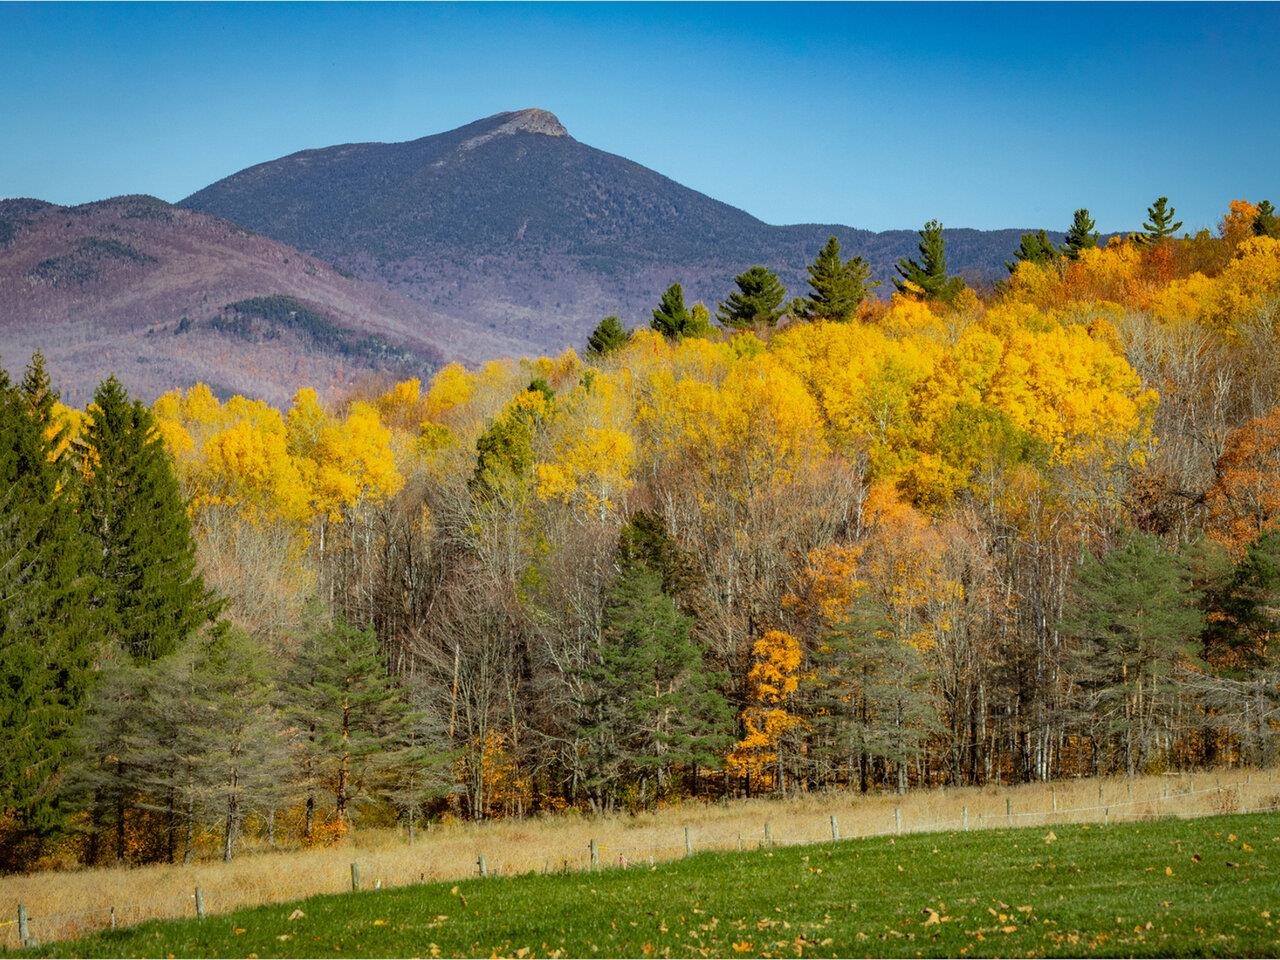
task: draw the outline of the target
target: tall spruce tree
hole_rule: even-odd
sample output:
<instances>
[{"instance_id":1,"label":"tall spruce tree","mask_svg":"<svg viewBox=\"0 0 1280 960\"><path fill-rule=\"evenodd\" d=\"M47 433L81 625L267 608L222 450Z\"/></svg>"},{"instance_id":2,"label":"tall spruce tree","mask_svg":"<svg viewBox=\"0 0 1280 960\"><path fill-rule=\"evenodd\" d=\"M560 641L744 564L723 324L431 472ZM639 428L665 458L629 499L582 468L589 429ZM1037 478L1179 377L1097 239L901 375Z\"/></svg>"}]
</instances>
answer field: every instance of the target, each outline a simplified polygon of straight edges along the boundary
<instances>
[{"instance_id":1,"label":"tall spruce tree","mask_svg":"<svg viewBox=\"0 0 1280 960\"><path fill-rule=\"evenodd\" d=\"M1019 263L1030 262L1039 265L1044 265L1057 260L1061 253L1050 240L1046 231L1042 229L1036 232L1023 234L1020 239L1020 244L1014 255L1016 260L1005 263L1006 267L1010 273L1015 272Z\"/></svg>"},{"instance_id":2,"label":"tall spruce tree","mask_svg":"<svg viewBox=\"0 0 1280 960\"><path fill-rule=\"evenodd\" d=\"M891 774L898 793L907 791L909 765L921 755L930 736L940 728L930 694L929 677L919 652L897 636L892 621L879 598L867 591L856 598L845 620L823 636L811 655L811 668L818 689L813 720L820 739L818 758L836 766L841 760L848 766L850 782L856 776L863 791L867 791L875 768Z\"/></svg>"},{"instance_id":3,"label":"tall spruce tree","mask_svg":"<svg viewBox=\"0 0 1280 960\"><path fill-rule=\"evenodd\" d=\"M772 327L786 312L783 306L787 291L775 273L766 267L756 265L734 278L737 289L719 304L718 316L722 324L731 328Z\"/></svg>"},{"instance_id":4,"label":"tall spruce tree","mask_svg":"<svg viewBox=\"0 0 1280 960\"><path fill-rule=\"evenodd\" d=\"M1139 772L1154 753L1161 730L1167 729L1178 691L1174 670L1181 660L1195 661L1203 619L1186 562L1146 533L1131 533L1101 558L1087 557L1076 572L1073 592L1061 628L1079 642L1075 663L1079 684L1088 697L1085 707L1099 718L1116 745L1116 756L1130 776Z\"/></svg>"},{"instance_id":5,"label":"tall spruce tree","mask_svg":"<svg viewBox=\"0 0 1280 960\"><path fill-rule=\"evenodd\" d=\"M964 287L962 278L948 276L945 252L945 242L942 223L931 219L920 232L919 260L905 258L898 261L896 268L902 279L894 279L898 292L950 304Z\"/></svg>"},{"instance_id":6,"label":"tall spruce tree","mask_svg":"<svg viewBox=\"0 0 1280 960\"><path fill-rule=\"evenodd\" d=\"M221 825L223 861L232 860L247 813L269 814L287 798L289 764L281 719L272 704L276 693L270 660L264 647L244 632L223 622L195 641L188 671L193 723L181 731L180 742L187 742L198 760L200 808L206 819Z\"/></svg>"},{"instance_id":7,"label":"tall spruce tree","mask_svg":"<svg viewBox=\"0 0 1280 960\"><path fill-rule=\"evenodd\" d=\"M66 803L65 778L76 747L76 736L93 679L93 665L101 649L101 633L90 602L92 581L86 570L90 559L77 519L78 477L55 454L61 439L52 425L55 394L50 388L40 355L33 358L21 388L14 387L0 370L0 724L6 745L0 752L0 817L9 827L2 845L8 854L28 856L38 852L39 845L65 827L70 810ZM17 865L0 856L0 868Z\"/></svg>"},{"instance_id":8,"label":"tall spruce tree","mask_svg":"<svg viewBox=\"0 0 1280 960\"><path fill-rule=\"evenodd\" d=\"M588 356L597 357L603 357L623 347L630 341L631 335L623 325L619 317L614 314L603 318L588 337L587 348Z\"/></svg>"},{"instance_id":9,"label":"tall spruce tree","mask_svg":"<svg viewBox=\"0 0 1280 960\"><path fill-rule=\"evenodd\" d=\"M1272 203L1268 200L1263 200L1258 205L1256 214L1252 225L1254 234L1258 236L1264 236L1280 240L1280 217Z\"/></svg>"},{"instance_id":10,"label":"tall spruce tree","mask_svg":"<svg viewBox=\"0 0 1280 960\"><path fill-rule=\"evenodd\" d=\"M1210 637L1210 669L1196 672L1191 680L1207 710L1207 720L1212 730L1227 732L1236 741L1242 761L1267 768L1280 756L1280 651L1276 650L1275 637L1280 634L1280 531L1269 530L1252 543L1231 574L1229 586L1217 596L1207 597L1205 607L1213 612L1205 631ZM1205 739L1210 750L1216 750L1218 739L1211 734Z\"/></svg>"},{"instance_id":11,"label":"tall spruce tree","mask_svg":"<svg viewBox=\"0 0 1280 960\"><path fill-rule=\"evenodd\" d=\"M1135 236L1137 242L1144 245L1155 245L1173 237L1183 225L1182 221L1175 221L1176 210L1169 204L1168 198L1161 196L1147 210L1148 219L1143 225L1143 231Z\"/></svg>"},{"instance_id":12,"label":"tall spruce tree","mask_svg":"<svg viewBox=\"0 0 1280 960\"><path fill-rule=\"evenodd\" d=\"M123 648L140 660L155 659L173 652L192 631L213 619L218 606L196 570L195 548L185 503L150 411L140 401L132 401L114 376L98 387L91 410L91 421L83 439L89 451L84 513L97 557L98 601L107 631Z\"/></svg>"},{"instance_id":13,"label":"tall spruce tree","mask_svg":"<svg viewBox=\"0 0 1280 960\"><path fill-rule=\"evenodd\" d=\"M651 328L669 339L677 339L684 336L692 320L692 316L684 301L682 286L678 283L673 283L664 292L657 307L652 311Z\"/></svg>"},{"instance_id":14,"label":"tall spruce tree","mask_svg":"<svg viewBox=\"0 0 1280 960\"><path fill-rule=\"evenodd\" d=\"M812 292L809 296L796 299L791 312L799 318L810 321L824 320L838 322L846 322L853 319L871 287L878 285L878 281L870 282L870 266L860 256L842 262L839 240L833 235L822 248L814 262L808 266L809 282Z\"/></svg>"},{"instance_id":15,"label":"tall spruce tree","mask_svg":"<svg viewBox=\"0 0 1280 960\"><path fill-rule=\"evenodd\" d=\"M1099 235L1095 230L1095 223L1086 207L1075 210L1072 223L1065 236L1062 252L1069 260L1077 260L1083 250L1095 248L1098 244Z\"/></svg>"},{"instance_id":16,"label":"tall spruce tree","mask_svg":"<svg viewBox=\"0 0 1280 960\"><path fill-rule=\"evenodd\" d=\"M348 824L361 801L388 798L396 787L396 773L415 720L401 689L389 675L374 632L337 622L314 633L305 643L282 692L287 711L299 729L295 740L300 776L306 795L306 831L310 835L321 794L332 798L335 820Z\"/></svg>"},{"instance_id":17,"label":"tall spruce tree","mask_svg":"<svg viewBox=\"0 0 1280 960\"><path fill-rule=\"evenodd\" d=\"M588 745L589 763L586 786L597 808L613 809L624 782L639 783L638 803L646 806L656 801L677 774L686 773L694 790L699 769L717 765L732 740L732 713L720 690L726 678L707 669L702 652L690 635L691 621L662 589L662 574L640 561L628 559L637 538L628 539L625 532L620 546L621 568L608 593L598 662L586 670L584 688L590 692L578 733Z\"/></svg>"}]
</instances>

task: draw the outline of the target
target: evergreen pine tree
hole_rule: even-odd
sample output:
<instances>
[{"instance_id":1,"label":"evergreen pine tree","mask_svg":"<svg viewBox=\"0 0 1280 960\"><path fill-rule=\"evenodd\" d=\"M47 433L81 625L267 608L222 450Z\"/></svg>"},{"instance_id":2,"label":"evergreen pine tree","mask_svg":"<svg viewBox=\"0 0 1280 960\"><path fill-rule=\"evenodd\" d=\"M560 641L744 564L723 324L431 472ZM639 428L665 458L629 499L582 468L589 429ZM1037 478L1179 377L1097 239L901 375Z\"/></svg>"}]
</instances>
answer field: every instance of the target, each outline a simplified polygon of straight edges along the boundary
<instances>
[{"instance_id":1,"label":"evergreen pine tree","mask_svg":"<svg viewBox=\"0 0 1280 960\"><path fill-rule=\"evenodd\" d=\"M587 352L589 356L598 357L603 357L623 347L629 342L631 335L622 324L620 318L614 315L604 317L590 335L588 339Z\"/></svg>"},{"instance_id":2,"label":"evergreen pine tree","mask_svg":"<svg viewBox=\"0 0 1280 960\"><path fill-rule=\"evenodd\" d=\"M742 329L762 326L773 327L785 312L783 304L787 292L775 273L764 266L753 266L735 278L737 288L719 305L718 316L722 324L728 327Z\"/></svg>"},{"instance_id":3,"label":"evergreen pine tree","mask_svg":"<svg viewBox=\"0 0 1280 960\"><path fill-rule=\"evenodd\" d=\"M162 674L135 660L125 651L112 647L105 655L83 725L79 757L71 789L89 813L88 838L85 862L93 866L105 855L119 865L128 860L128 826L131 814L139 805L144 787L154 782L154 748L173 731L157 724L152 706L159 703L179 709L184 704L155 696L152 688Z\"/></svg>"},{"instance_id":4,"label":"evergreen pine tree","mask_svg":"<svg viewBox=\"0 0 1280 960\"><path fill-rule=\"evenodd\" d=\"M1015 261L1006 262L1006 267L1011 274L1017 269L1017 265L1022 262L1029 262L1039 265L1044 265L1055 261L1061 254L1049 239L1046 231L1042 229L1034 233L1026 233L1021 236L1019 248L1015 252Z\"/></svg>"},{"instance_id":5,"label":"evergreen pine tree","mask_svg":"<svg viewBox=\"0 0 1280 960\"><path fill-rule=\"evenodd\" d=\"M855 767L862 790L867 790L872 771L877 766L893 770L898 792L906 792L908 766L923 752L928 738L938 730L938 719L929 694L929 676L918 650L899 639L880 599L868 591L857 596L846 619L823 637L811 656L814 676L819 686L814 722L829 763L842 759L849 765L851 781Z\"/></svg>"},{"instance_id":6,"label":"evergreen pine tree","mask_svg":"<svg viewBox=\"0 0 1280 960\"><path fill-rule=\"evenodd\" d=\"M266 650L244 632L223 622L195 642L189 668L192 724L181 731L178 741L188 743L198 762L200 808L208 819L221 824L223 861L232 860L247 812L267 814L286 799L289 765L280 719L273 706L275 687Z\"/></svg>"},{"instance_id":7,"label":"evergreen pine tree","mask_svg":"<svg viewBox=\"0 0 1280 960\"><path fill-rule=\"evenodd\" d=\"M1148 245L1157 244L1172 237L1183 225L1182 221L1174 222L1175 209L1169 205L1168 198L1161 196L1147 210L1148 219L1143 225L1143 232L1136 235L1135 239L1141 244Z\"/></svg>"},{"instance_id":8,"label":"evergreen pine tree","mask_svg":"<svg viewBox=\"0 0 1280 960\"><path fill-rule=\"evenodd\" d=\"M899 292L949 304L964 287L962 278L948 276L945 252L945 242L942 223L931 219L920 232L921 240L919 244L920 261L905 258L898 261L896 268L902 279L893 281Z\"/></svg>"},{"instance_id":9,"label":"evergreen pine tree","mask_svg":"<svg viewBox=\"0 0 1280 960\"><path fill-rule=\"evenodd\" d=\"M288 712L300 730L296 742L303 783L307 793L307 830L313 826L317 798L322 793L333 798L335 819L345 824L351 820L356 805L365 800L387 798L394 789L402 749L410 742L414 718L397 684L389 676L374 632L336 622L309 637L290 673L283 693Z\"/></svg>"},{"instance_id":10,"label":"evergreen pine tree","mask_svg":"<svg viewBox=\"0 0 1280 960\"><path fill-rule=\"evenodd\" d=\"M810 296L797 299L791 311L798 317L810 321L825 320L837 322L847 322L855 316L858 308L870 289L879 283L870 281L870 266L859 256L845 262L841 260L839 240L832 235L824 246L813 263L808 266L809 282L812 292Z\"/></svg>"},{"instance_id":11,"label":"evergreen pine tree","mask_svg":"<svg viewBox=\"0 0 1280 960\"><path fill-rule=\"evenodd\" d=\"M1270 200L1263 200L1258 205L1253 225L1253 231L1255 235L1269 237L1275 239L1280 239L1280 218Z\"/></svg>"},{"instance_id":12,"label":"evergreen pine tree","mask_svg":"<svg viewBox=\"0 0 1280 960\"><path fill-rule=\"evenodd\" d=\"M658 307L652 311L651 328L669 339L677 339L684 336L691 322L692 317L684 302L683 291L680 283L672 283L663 294Z\"/></svg>"},{"instance_id":13,"label":"evergreen pine tree","mask_svg":"<svg viewBox=\"0 0 1280 960\"><path fill-rule=\"evenodd\" d=\"M690 621L662 589L662 575L641 562L626 559L628 548L624 539L621 568L608 593L598 663L586 671L584 688L591 692L578 732L589 745L589 769L586 786L598 808L613 808L622 783L639 781L641 805L653 803L678 771L685 771L695 782L699 768L716 765L731 742L732 713L720 690L726 678L707 669L702 652L690 635Z\"/></svg>"},{"instance_id":14,"label":"evergreen pine tree","mask_svg":"<svg viewBox=\"0 0 1280 960\"><path fill-rule=\"evenodd\" d=\"M77 479L53 455L57 439L47 430L46 415L56 397L48 387L38 355L27 372L32 386L43 383L44 397L13 386L0 371L0 724L7 746L0 754L0 817L12 828L3 845L12 853L30 853L65 826L69 810L65 802L64 779L76 745L75 738L93 678L93 663L100 650L101 637L90 601L91 581L85 570L89 560L76 516Z\"/></svg>"},{"instance_id":15,"label":"evergreen pine tree","mask_svg":"<svg viewBox=\"0 0 1280 960\"><path fill-rule=\"evenodd\" d=\"M1083 250L1095 248L1098 244L1099 235L1095 230L1095 223L1086 207L1075 210L1072 224L1065 235L1062 253L1070 260L1077 260Z\"/></svg>"},{"instance_id":16,"label":"evergreen pine tree","mask_svg":"<svg viewBox=\"0 0 1280 960\"><path fill-rule=\"evenodd\" d=\"M216 615L217 606L196 570L195 551L185 502L149 410L140 401L131 401L114 376L103 383L96 392L85 440L89 450L89 474L84 497L84 512L98 560L99 602L107 631L121 647L140 659L155 659L173 652L192 631Z\"/></svg>"},{"instance_id":17,"label":"evergreen pine tree","mask_svg":"<svg viewBox=\"0 0 1280 960\"><path fill-rule=\"evenodd\" d=\"M1080 685L1090 696L1085 708L1099 716L1115 739L1126 770L1131 776L1142 770L1154 750L1156 737L1170 717L1177 688L1173 672L1180 659L1195 660L1203 618L1197 607L1199 596L1189 583L1189 570L1183 558L1164 549L1154 537L1135 532L1100 558L1087 557L1076 573L1073 595L1063 620L1062 629L1081 643L1076 662Z\"/></svg>"}]
</instances>

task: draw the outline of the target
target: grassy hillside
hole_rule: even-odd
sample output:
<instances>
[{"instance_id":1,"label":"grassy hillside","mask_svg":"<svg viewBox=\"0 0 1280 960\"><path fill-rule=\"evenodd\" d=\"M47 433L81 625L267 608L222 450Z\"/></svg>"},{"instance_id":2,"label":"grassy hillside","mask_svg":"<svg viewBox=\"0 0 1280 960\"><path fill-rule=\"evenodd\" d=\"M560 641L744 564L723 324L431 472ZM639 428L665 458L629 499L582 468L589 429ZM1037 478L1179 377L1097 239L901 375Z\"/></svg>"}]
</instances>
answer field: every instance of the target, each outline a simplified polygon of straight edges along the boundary
<instances>
[{"instance_id":1,"label":"grassy hillside","mask_svg":"<svg viewBox=\"0 0 1280 960\"><path fill-rule=\"evenodd\" d=\"M868 838L825 844L737 853L706 853L675 863L589 873L481 879L320 897L196 920L152 923L40 949L39 955L114 956L641 956L1235 955L1274 955L1280 932L1280 816L1257 814L1199 819Z\"/></svg>"}]
</instances>

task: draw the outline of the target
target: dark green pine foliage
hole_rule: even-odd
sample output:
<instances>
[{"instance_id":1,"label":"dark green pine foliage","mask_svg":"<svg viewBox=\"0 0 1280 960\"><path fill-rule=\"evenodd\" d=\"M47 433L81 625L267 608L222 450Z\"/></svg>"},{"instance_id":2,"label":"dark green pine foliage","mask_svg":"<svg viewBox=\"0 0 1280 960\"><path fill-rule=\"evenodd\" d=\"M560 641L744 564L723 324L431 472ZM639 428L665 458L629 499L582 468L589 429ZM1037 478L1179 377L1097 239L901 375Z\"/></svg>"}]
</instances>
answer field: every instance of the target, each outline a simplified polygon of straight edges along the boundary
<instances>
[{"instance_id":1,"label":"dark green pine foliage","mask_svg":"<svg viewBox=\"0 0 1280 960\"><path fill-rule=\"evenodd\" d=\"M98 558L98 601L107 631L121 647L140 660L153 660L174 652L193 631L215 617L218 606L196 570L195 549L185 502L150 411L139 401L132 401L114 376L101 385L95 395L85 442L89 450L89 471L84 500L84 513Z\"/></svg>"},{"instance_id":2,"label":"dark green pine foliage","mask_svg":"<svg viewBox=\"0 0 1280 960\"><path fill-rule=\"evenodd\" d=\"M143 789L156 781L150 759L159 744L173 741L177 727L157 724L156 706L162 702L176 713L186 705L158 699L154 693L164 674L154 663L137 661L119 648L109 648L101 665L93 697L84 721L80 757L70 789L89 814L88 839L85 860L90 866L106 860L124 864L127 858L127 828L132 814L144 802ZM172 783L180 783L188 772L186 767L166 771ZM176 820L169 823L171 842L175 834Z\"/></svg>"},{"instance_id":3,"label":"dark green pine foliage","mask_svg":"<svg viewBox=\"0 0 1280 960\"><path fill-rule=\"evenodd\" d=\"M829 764L831 769L846 766L849 782L858 781L865 792L876 768L890 774L899 793L907 790L909 765L923 752L929 738L940 729L930 692L929 674L918 651L900 640L880 598L866 591L855 600L846 619L822 637L811 654L811 667L817 688L813 722L817 736L815 760Z\"/></svg>"},{"instance_id":4,"label":"dark green pine foliage","mask_svg":"<svg viewBox=\"0 0 1280 960\"><path fill-rule=\"evenodd\" d=\"M652 311L651 328L671 340L704 337L708 336L713 330L707 308L701 303L696 303L689 307L685 306L682 286L678 283L674 283L663 293L659 306Z\"/></svg>"},{"instance_id":5,"label":"dark green pine foliage","mask_svg":"<svg viewBox=\"0 0 1280 960\"><path fill-rule=\"evenodd\" d=\"M1280 747L1275 734L1275 724L1280 718L1280 655L1274 639L1280 634L1280 531L1270 530L1252 543L1233 572L1226 602L1218 610L1223 616L1215 617L1213 626L1226 625L1230 633L1230 652L1224 669L1197 674L1203 704L1209 709L1211 722L1236 737L1243 762L1268 767L1275 763Z\"/></svg>"},{"instance_id":6,"label":"dark green pine foliage","mask_svg":"<svg viewBox=\"0 0 1280 960\"><path fill-rule=\"evenodd\" d=\"M310 833L321 795L332 799L335 818L348 823L360 802L390 799L397 786L395 774L417 721L401 689L389 675L374 631L337 622L313 634L305 643L287 679L283 693L286 708L298 731L295 741L300 782L306 795L306 831Z\"/></svg>"},{"instance_id":7,"label":"dark green pine foliage","mask_svg":"<svg viewBox=\"0 0 1280 960\"><path fill-rule=\"evenodd\" d=\"M847 322L853 319L870 289L879 283L870 279L870 266L860 257L854 257L846 261L842 261L839 240L832 235L824 246L813 263L808 266L809 282L812 292L808 297L798 298L792 308L793 315L808 321L826 320L836 322Z\"/></svg>"},{"instance_id":8,"label":"dark green pine foliage","mask_svg":"<svg viewBox=\"0 0 1280 960\"><path fill-rule=\"evenodd\" d=\"M651 328L669 339L677 339L685 335L692 319L689 309L685 306L682 287L679 283L673 283L664 292L657 308L652 311Z\"/></svg>"},{"instance_id":9,"label":"dark green pine foliage","mask_svg":"<svg viewBox=\"0 0 1280 960\"><path fill-rule=\"evenodd\" d=\"M469 487L476 504L501 506L515 504L525 496L534 461L532 445L538 423L536 415L526 408L499 415L477 439L477 461ZM526 391L542 393L548 403L554 402L554 392L544 379L538 377L528 385Z\"/></svg>"},{"instance_id":10,"label":"dark green pine foliage","mask_svg":"<svg viewBox=\"0 0 1280 960\"><path fill-rule=\"evenodd\" d=\"M1182 221L1175 221L1176 210L1169 205L1168 198L1161 196L1147 210L1148 219L1143 225L1143 231L1135 236L1137 242L1144 245L1154 245L1171 238L1183 225Z\"/></svg>"},{"instance_id":11,"label":"dark green pine foliage","mask_svg":"<svg viewBox=\"0 0 1280 960\"><path fill-rule=\"evenodd\" d=\"M1021 236L1019 248L1014 252L1015 260L1006 262L1006 267L1012 274L1020 262L1029 262L1039 265L1044 265L1056 261L1061 253L1049 239L1046 231L1042 229L1034 233L1026 233Z\"/></svg>"},{"instance_id":12,"label":"dark green pine foliage","mask_svg":"<svg viewBox=\"0 0 1280 960\"><path fill-rule=\"evenodd\" d=\"M662 591L676 600L686 614L694 616L696 612L690 607L702 579L699 567L695 560L672 539L661 516L651 511L642 510L635 513L629 522L622 527L619 536L618 559L623 568L639 564L660 574Z\"/></svg>"},{"instance_id":13,"label":"dark green pine foliage","mask_svg":"<svg viewBox=\"0 0 1280 960\"><path fill-rule=\"evenodd\" d=\"M732 740L733 713L720 691L727 678L706 668L702 652L690 635L691 621L662 588L662 574L641 562L625 559L628 548L624 537L620 570L607 594L598 663L586 670L584 690L590 691L578 732L588 746L586 788L596 809L614 809L623 783L639 784L634 804L649 806L665 793L680 774L686 775L688 788L696 790L698 769L717 765Z\"/></svg>"},{"instance_id":14,"label":"dark green pine foliage","mask_svg":"<svg viewBox=\"0 0 1280 960\"><path fill-rule=\"evenodd\" d=\"M1080 644L1074 655L1078 682L1087 697L1083 707L1102 722L1115 747L1115 761L1131 776L1143 770L1148 758L1156 754L1159 736L1172 720L1179 691L1176 670L1180 662L1197 661L1198 641L1204 622L1187 563L1146 533L1131 533L1101 558L1087 557L1076 572L1073 592L1062 623L1062 630Z\"/></svg>"},{"instance_id":15,"label":"dark green pine foliage","mask_svg":"<svg viewBox=\"0 0 1280 960\"><path fill-rule=\"evenodd\" d=\"M1094 248L1098 245L1099 235L1095 230L1095 223L1086 207L1075 210L1072 223L1065 236L1062 251L1063 255L1072 260L1078 259L1082 250Z\"/></svg>"},{"instance_id":16,"label":"dark green pine foliage","mask_svg":"<svg viewBox=\"0 0 1280 960\"><path fill-rule=\"evenodd\" d=\"M1275 208L1269 200L1264 200L1259 203L1253 224L1253 230L1256 236L1264 236L1280 240L1280 216L1278 216Z\"/></svg>"},{"instance_id":17,"label":"dark green pine foliage","mask_svg":"<svg viewBox=\"0 0 1280 960\"><path fill-rule=\"evenodd\" d=\"M962 278L948 276L945 252L945 242L942 223L931 219L920 232L921 240L918 247L921 259L900 259L896 268L902 279L895 279L895 285L901 294L922 295L927 299L950 304L964 287Z\"/></svg>"},{"instance_id":18,"label":"dark green pine foliage","mask_svg":"<svg viewBox=\"0 0 1280 960\"><path fill-rule=\"evenodd\" d=\"M0 725L5 746L0 752L0 819L8 819L11 831L0 846L15 856L37 854L39 843L63 830L69 812L65 802L65 774L76 748L77 733L93 680L93 663L101 651L102 637L90 602L92 581L87 571L90 559L76 514L79 490L76 474L51 457L61 438L53 427L52 407L58 396L51 390L42 357L35 355L21 387L14 387L0 370ZM14 865L0 855L0 869Z\"/></svg>"},{"instance_id":19,"label":"dark green pine foliage","mask_svg":"<svg viewBox=\"0 0 1280 960\"><path fill-rule=\"evenodd\" d=\"M590 335L587 344L587 354L592 357L603 357L623 347L630 341L631 335L624 327L619 317L614 315L604 317Z\"/></svg>"},{"instance_id":20,"label":"dark green pine foliage","mask_svg":"<svg viewBox=\"0 0 1280 960\"><path fill-rule=\"evenodd\" d=\"M198 760L200 819L221 825L223 861L232 860L246 816L252 814L265 817L286 800L289 766L282 721L274 706L276 692L269 655L263 646L243 631L223 622L195 641L189 667L181 673L189 678L189 721L178 738Z\"/></svg>"},{"instance_id":21,"label":"dark green pine foliage","mask_svg":"<svg viewBox=\"0 0 1280 960\"><path fill-rule=\"evenodd\" d=\"M719 304L718 317L725 326L737 329L744 329L756 327L773 327L786 312L783 306L786 295L785 288L775 273L766 267L756 265L734 278L737 289Z\"/></svg>"}]
</instances>

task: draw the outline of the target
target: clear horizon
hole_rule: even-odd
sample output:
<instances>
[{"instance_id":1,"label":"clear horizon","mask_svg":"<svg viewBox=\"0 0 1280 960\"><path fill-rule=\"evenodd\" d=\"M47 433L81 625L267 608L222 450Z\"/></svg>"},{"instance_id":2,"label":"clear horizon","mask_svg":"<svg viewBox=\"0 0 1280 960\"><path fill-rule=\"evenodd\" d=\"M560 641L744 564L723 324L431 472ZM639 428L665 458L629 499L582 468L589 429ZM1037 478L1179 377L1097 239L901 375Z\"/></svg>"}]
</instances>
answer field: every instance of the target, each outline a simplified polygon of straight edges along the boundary
<instances>
[{"instance_id":1,"label":"clear horizon","mask_svg":"<svg viewBox=\"0 0 1280 960\"><path fill-rule=\"evenodd\" d=\"M1046 5L703 5L6 4L0 7L0 111L12 136L0 160L0 194L74 204L126 193L150 193L172 202L245 167L304 149L349 142L407 140L438 133L495 113L535 106L550 110L583 143L625 157L773 224L836 223L875 230L912 228L933 217L952 227L1065 229L1076 206L1088 206L1104 232L1135 229L1155 196L1168 195L1188 230L1214 226L1232 198L1280 198L1277 175L1280 51L1280 6L1228 4Z\"/></svg>"}]
</instances>

